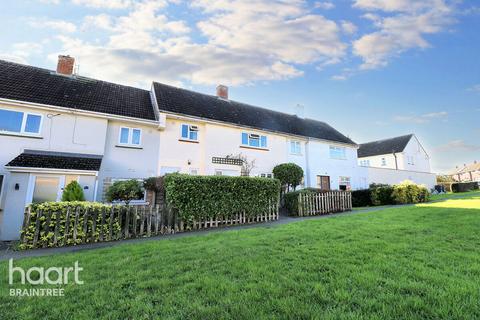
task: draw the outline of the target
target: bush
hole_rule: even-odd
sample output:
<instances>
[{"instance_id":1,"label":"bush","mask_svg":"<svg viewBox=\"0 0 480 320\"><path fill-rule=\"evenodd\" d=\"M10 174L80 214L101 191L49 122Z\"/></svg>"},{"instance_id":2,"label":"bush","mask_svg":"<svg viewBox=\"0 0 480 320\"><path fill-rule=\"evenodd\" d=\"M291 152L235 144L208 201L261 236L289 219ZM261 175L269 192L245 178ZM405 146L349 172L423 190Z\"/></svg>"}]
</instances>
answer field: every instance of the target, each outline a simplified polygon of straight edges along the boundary
<instances>
[{"instance_id":1,"label":"bush","mask_svg":"<svg viewBox=\"0 0 480 320\"><path fill-rule=\"evenodd\" d=\"M101 228L102 212L105 210L107 218L112 207L108 205L92 202L46 202L39 204L30 204L30 210L31 214L29 223L22 231L24 239L24 243L20 244L20 249L26 249L46 247L53 247L54 233L51 231L47 233L44 232L47 221L45 216L40 217L40 232L37 244L33 247L33 242L37 218L40 212L51 212L49 225L51 230L54 230L58 217L59 221L59 233L58 244L72 245L79 244L84 242L95 242L99 240L100 233L107 234L109 227L107 223ZM70 209L69 224L68 234L65 234L66 217L68 208L76 208L79 207L79 216L76 230L77 236L75 242L73 239L75 216L75 211ZM113 229L113 234L117 234L120 231L121 221L119 221L118 214L114 214ZM84 213L88 210L87 229L87 233L84 232ZM92 234L93 218L91 217L96 217L96 229L94 234ZM59 217L56 213L60 213ZM91 240L93 235L93 241Z\"/></svg>"},{"instance_id":2,"label":"bush","mask_svg":"<svg viewBox=\"0 0 480 320\"><path fill-rule=\"evenodd\" d=\"M143 196L143 192L142 188L140 184L137 180L133 179L132 180L120 181L114 182L108 189L106 193L106 199L108 202L121 201L125 202L127 206L132 200L140 198Z\"/></svg>"},{"instance_id":3,"label":"bush","mask_svg":"<svg viewBox=\"0 0 480 320\"><path fill-rule=\"evenodd\" d=\"M412 204L424 202L428 202L430 194L428 190L425 186L419 185L407 180L393 187L394 189L392 196L396 204Z\"/></svg>"},{"instance_id":4,"label":"bush","mask_svg":"<svg viewBox=\"0 0 480 320\"><path fill-rule=\"evenodd\" d=\"M456 193L461 192L466 192L479 189L479 183L477 182L469 182L465 183L453 183L451 186L452 192Z\"/></svg>"},{"instance_id":5,"label":"bush","mask_svg":"<svg viewBox=\"0 0 480 320\"><path fill-rule=\"evenodd\" d=\"M85 201L84 193L82 188L78 182L76 181L72 181L65 187L62 196L62 201L68 202L73 201Z\"/></svg>"},{"instance_id":6,"label":"bush","mask_svg":"<svg viewBox=\"0 0 480 320\"><path fill-rule=\"evenodd\" d=\"M194 176L182 174L168 174L164 179L167 203L178 212L179 216L185 221L213 218L219 215L230 216L245 212L247 216L254 216L267 212L271 201L278 201L280 186L279 180L274 179L246 177L210 176Z\"/></svg>"},{"instance_id":7,"label":"bush","mask_svg":"<svg viewBox=\"0 0 480 320\"><path fill-rule=\"evenodd\" d=\"M373 205L371 195L371 190L369 189L363 189L365 190L360 190L352 191L352 206L355 207L364 207L371 206Z\"/></svg>"},{"instance_id":8,"label":"bush","mask_svg":"<svg viewBox=\"0 0 480 320\"><path fill-rule=\"evenodd\" d=\"M392 186L384 184L371 184L370 187L372 204L375 206L386 205L390 205L395 204L395 202L392 196L393 190L394 190Z\"/></svg>"},{"instance_id":9,"label":"bush","mask_svg":"<svg viewBox=\"0 0 480 320\"><path fill-rule=\"evenodd\" d=\"M303 169L299 166L293 163L286 163L275 166L272 172L275 178L279 180L282 186L286 186L287 191L288 189L289 191L291 186L295 190L297 186L301 184L303 177Z\"/></svg>"},{"instance_id":10,"label":"bush","mask_svg":"<svg viewBox=\"0 0 480 320\"><path fill-rule=\"evenodd\" d=\"M318 189L311 188L308 188L297 191L287 192L284 196L284 205L289 214L290 215L294 216L298 215L298 195L302 193L316 193L320 190Z\"/></svg>"}]
</instances>

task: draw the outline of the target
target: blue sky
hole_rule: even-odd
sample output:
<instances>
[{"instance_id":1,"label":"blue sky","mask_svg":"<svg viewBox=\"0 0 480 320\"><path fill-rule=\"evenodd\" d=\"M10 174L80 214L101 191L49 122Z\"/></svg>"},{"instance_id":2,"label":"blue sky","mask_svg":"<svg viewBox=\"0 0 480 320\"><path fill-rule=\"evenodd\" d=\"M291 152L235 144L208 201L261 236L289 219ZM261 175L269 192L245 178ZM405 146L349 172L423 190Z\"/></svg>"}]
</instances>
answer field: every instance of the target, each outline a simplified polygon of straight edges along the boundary
<instances>
[{"instance_id":1,"label":"blue sky","mask_svg":"<svg viewBox=\"0 0 480 320\"><path fill-rule=\"evenodd\" d=\"M0 18L8 29L0 32L0 58L47 68L55 69L57 54L68 54L76 58L80 74L114 82L148 88L153 80L213 94L218 83L229 85L232 99L291 113L296 104L304 105L306 116L327 122L359 143L410 133L416 133L431 156L434 171L443 172L457 165L480 159L480 2L463 0L342 0L336 1L270 0L145 0L141 1L123 0L17 0L3 2Z\"/></svg>"}]
</instances>

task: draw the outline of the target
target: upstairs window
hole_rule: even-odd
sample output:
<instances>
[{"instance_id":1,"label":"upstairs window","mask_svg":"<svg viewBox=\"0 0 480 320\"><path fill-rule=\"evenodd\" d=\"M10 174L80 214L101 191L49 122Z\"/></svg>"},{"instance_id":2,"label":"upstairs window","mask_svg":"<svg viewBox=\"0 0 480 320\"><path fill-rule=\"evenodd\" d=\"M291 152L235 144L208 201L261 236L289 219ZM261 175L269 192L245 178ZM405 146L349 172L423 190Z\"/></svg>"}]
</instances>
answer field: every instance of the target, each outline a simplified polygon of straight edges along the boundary
<instances>
[{"instance_id":1,"label":"upstairs window","mask_svg":"<svg viewBox=\"0 0 480 320\"><path fill-rule=\"evenodd\" d=\"M414 165L414 157L412 156L407 156L407 163L410 165Z\"/></svg>"},{"instance_id":2,"label":"upstairs window","mask_svg":"<svg viewBox=\"0 0 480 320\"><path fill-rule=\"evenodd\" d=\"M243 132L242 135L242 145L247 146L259 148L267 148L267 136Z\"/></svg>"},{"instance_id":3,"label":"upstairs window","mask_svg":"<svg viewBox=\"0 0 480 320\"><path fill-rule=\"evenodd\" d=\"M301 145L300 141L290 141L290 153L296 155L300 155L301 153Z\"/></svg>"},{"instance_id":4,"label":"upstairs window","mask_svg":"<svg viewBox=\"0 0 480 320\"><path fill-rule=\"evenodd\" d=\"M381 166L387 166L386 158L381 158Z\"/></svg>"},{"instance_id":5,"label":"upstairs window","mask_svg":"<svg viewBox=\"0 0 480 320\"><path fill-rule=\"evenodd\" d=\"M330 158L333 159L337 159L342 160L346 159L346 150L344 147L330 146Z\"/></svg>"},{"instance_id":6,"label":"upstairs window","mask_svg":"<svg viewBox=\"0 0 480 320\"><path fill-rule=\"evenodd\" d=\"M182 124L181 127L181 138L187 140L198 141L198 133L199 129L198 126L194 125Z\"/></svg>"},{"instance_id":7,"label":"upstairs window","mask_svg":"<svg viewBox=\"0 0 480 320\"><path fill-rule=\"evenodd\" d=\"M6 132L15 133L36 135L40 134L41 129L42 117L41 115L23 112L1 109L0 110L0 132Z\"/></svg>"},{"instance_id":8,"label":"upstairs window","mask_svg":"<svg viewBox=\"0 0 480 320\"><path fill-rule=\"evenodd\" d=\"M141 144L141 133L142 133L141 129L124 127L121 127L120 129L119 140L119 144L121 145L134 146L140 146Z\"/></svg>"}]
</instances>

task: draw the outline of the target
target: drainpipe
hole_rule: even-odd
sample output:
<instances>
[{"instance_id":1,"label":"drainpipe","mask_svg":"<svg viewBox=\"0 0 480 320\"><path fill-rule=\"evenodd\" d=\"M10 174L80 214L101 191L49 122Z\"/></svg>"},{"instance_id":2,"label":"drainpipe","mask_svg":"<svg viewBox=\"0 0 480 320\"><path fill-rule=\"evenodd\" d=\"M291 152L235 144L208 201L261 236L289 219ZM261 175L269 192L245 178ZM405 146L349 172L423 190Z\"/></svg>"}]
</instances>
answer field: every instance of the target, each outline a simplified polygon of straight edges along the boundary
<instances>
[{"instance_id":1,"label":"drainpipe","mask_svg":"<svg viewBox=\"0 0 480 320\"><path fill-rule=\"evenodd\" d=\"M305 179L305 186L307 187L311 187L310 184L310 173L309 154L309 145L310 139L307 139L306 143L305 144L305 162L306 166Z\"/></svg>"},{"instance_id":2,"label":"drainpipe","mask_svg":"<svg viewBox=\"0 0 480 320\"><path fill-rule=\"evenodd\" d=\"M393 155L395 159L395 165L397 171L398 169L398 163L397 156L395 152L393 152Z\"/></svg>"}]
</instances>

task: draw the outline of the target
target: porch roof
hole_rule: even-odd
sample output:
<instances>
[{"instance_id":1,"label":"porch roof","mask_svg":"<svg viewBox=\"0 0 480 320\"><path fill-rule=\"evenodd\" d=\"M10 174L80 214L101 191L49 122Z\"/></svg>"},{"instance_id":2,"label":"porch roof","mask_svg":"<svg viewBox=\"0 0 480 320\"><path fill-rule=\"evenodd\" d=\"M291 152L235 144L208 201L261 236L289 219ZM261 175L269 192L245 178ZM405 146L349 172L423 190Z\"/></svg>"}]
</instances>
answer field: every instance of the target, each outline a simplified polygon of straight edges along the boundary
<instances>
[{"instance_id":1,"label":"porch roof","mask_svg":"<svg viewBox=\"0 0 480 320\"><path fill-rule=\"evenodd\" d=\"M81 154L73 153L58 152L34 150L24 150L24 152L16 157L8 163L5 167L39 168L46 169L82 170L83 171L99 171L102 161L102 155Z\"/></svg>"}]
</instances>

